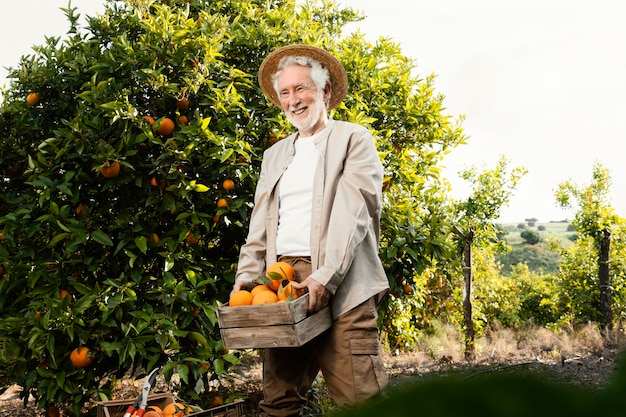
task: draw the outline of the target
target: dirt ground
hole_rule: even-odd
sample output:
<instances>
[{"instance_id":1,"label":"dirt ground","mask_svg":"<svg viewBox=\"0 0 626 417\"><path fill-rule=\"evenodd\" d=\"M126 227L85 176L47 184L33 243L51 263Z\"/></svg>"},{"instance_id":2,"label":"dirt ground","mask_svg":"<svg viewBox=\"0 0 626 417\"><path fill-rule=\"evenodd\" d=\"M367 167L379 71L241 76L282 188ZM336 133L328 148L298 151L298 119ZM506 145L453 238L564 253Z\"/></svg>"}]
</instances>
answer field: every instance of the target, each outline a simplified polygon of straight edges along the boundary
<instances>
[{"instance_id":1,"label":"dirt ground","mask_svg":"<svg viewBox=\"0 0 626 417\"><path fill-rule=\"evenodd\" d=\"M619 347L603 347L592 352L571 353L567 355L557 355L550 351L534 353L508 353L508 357L485 355L479 356L475 362L470 363L448 355L434 357L419 353L385 356L386 367L390 377L390 387L444 376L457 375L469 377L486 373L511 372L521 370L539 373L549 379L570 384L577 384L590 389L600 389L609 382L617 366L620 353ZM256 415L256 403L261 397L261 368L259 355L251 352L242 357L242 364L238 368L244 375L235 377L231 382L231 390L237 390L245 396L245 414L251 417ZM32 417L44 415L41 410L37 410L32 404L25 409L19 398L19 387L10 387L0 394L0 417ZM140 383L136 381L126 381L116 394L116 399L136 397ZM319 390L311 397L312 401L322 400L323 395ZM160 385L154 391L167 390L166 386Z\"/></svg>"}]
</instances>

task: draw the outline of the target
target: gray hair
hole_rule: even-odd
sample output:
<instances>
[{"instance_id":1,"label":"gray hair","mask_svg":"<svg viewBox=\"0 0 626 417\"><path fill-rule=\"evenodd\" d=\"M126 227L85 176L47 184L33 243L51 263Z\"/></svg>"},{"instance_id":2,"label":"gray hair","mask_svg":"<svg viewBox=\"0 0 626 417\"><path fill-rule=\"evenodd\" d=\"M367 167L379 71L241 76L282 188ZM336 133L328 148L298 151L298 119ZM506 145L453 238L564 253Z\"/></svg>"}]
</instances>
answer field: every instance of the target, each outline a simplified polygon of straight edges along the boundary
<instances>
[{"instance_id":1,"label":"gray hair","mask_svg":"<svg viewBox=\"0 0 626 417\"><path fill-rule=\"evenodd\" d=\"M327 68L323 67L319 61L309 56L284 56L279 62L276 73L272 77L274 89L280 98L280 94L278 90L278 78L282 71L286 68L293 65L305 66L311 68L311 76L316 86L320 91L325 88L326 84L330 82L330 74Z\"/></svg>"}]
</instances>

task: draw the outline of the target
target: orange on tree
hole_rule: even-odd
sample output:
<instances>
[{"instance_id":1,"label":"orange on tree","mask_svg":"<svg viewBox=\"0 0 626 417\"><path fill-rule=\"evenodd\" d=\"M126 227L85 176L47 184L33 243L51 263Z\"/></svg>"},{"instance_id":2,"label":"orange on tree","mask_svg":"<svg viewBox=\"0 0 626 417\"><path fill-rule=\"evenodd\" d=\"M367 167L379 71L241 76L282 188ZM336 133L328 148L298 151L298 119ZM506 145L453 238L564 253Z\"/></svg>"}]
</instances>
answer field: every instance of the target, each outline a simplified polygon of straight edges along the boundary
<instances>
[{"instance_id":1,"label":"orange on tree","mask_svg":"<svg viewBox=\"0 0 626 417\"><path fill-rule=\"evenodd\" d=\"M59 291L59 298L63 298L62 299L67 297L70 300L68 301L72 301L73 298L71 294L68 290L63 289Z\"/></svg>"},{"instance_id":2,"label":"orange on tree","mask_svg":"<svg viewBox=\"0 0 626 417\"><path fill-rule=\"evenodd\" d=\"M93 357L91 354L91 349L85 346L81 346L76 348L72 351L70 355L70 359L75 368L84 368L90 365L93 361Z\"/></svg>"},{"instance_id":3,"label":"orange on tree","mask_svg":"<svg viewBox=\"0 0 626 417\"><path fill-rule=\"evenodd\" d=\"M163 417L181 417L192 412L191 407L187 407L183 404L179 402L174 402L166 405L163 409Z\"/></svg>"},{"instance_id":4,"label":"orange on tree","mask_svg":"<svg viewBox=\"0 0 626 417\"><path fill-rule=\"evenodd\" d=\"M154 243L154 244L158 244L160 240L159 235L156 233L152 233L152 239Z\"/></svg>"},{"instance_id":5,"label":"orange on tree","mask_svg":"<svg viewBox=\"0 0 626 417\"><path fill-rule=\"evenodd\" d=\"M189 107L189 102L188 98L184 97L182 97L178 99L176 103L177 108L182 111L187 110Z\"/></svg>"},{"instance_id":6,"label":"orange on tree","mask_svg":"<svg viewBox=\"0 0 626 417\"><path fill-rule=\"evenodd\" d=\"M168 136L172 134L175 128L175 124L174 123L171 119L167 117L164 117L159 120L157 130L158 133L164 136Z\"/></svg>"},{"instance_id":7,"label":"orange on tree","mask_svg":"<svg viewBox=\"0 0 626 417\"><path fill-rule=\"evenodd\" d=\"M217 207L219 208L224 207L228 207L228 201L224 198L220 198L217 202Z\"/></svg>"},{"instance_id":8,"label":"orange on tree","mask_svg":"<svg viewBox=\"0 0 626 417\"><path fill-rule=\"evenodd\" d=\"M178 119L178 124L183 126L188 124L189 121L188 120L187 116L183 115L180 115Z\"/></svg>"},{"instance_id":9,"label":"orange on tree","mask_svg":"<svg viewBox=\"0 0 626 417\"><path fill-rule=\"evenodd\" d=\"M222 186L225 190L230 190L234 189L235 185L234 181L231 179L227 179L223 181Z\"/></svg>"},{"instance_id":10,"label":"orange on tree","mask_svg":"<svg viewBox=\"0 0 626 417\"><path fill-rule=\"evenodd\" d=\"M199 239L194 236L190 231L187 235L186 239L187 243L194 245L198 244L199 240Z\"/></svg>"},{"instance_id":11,"label":"orange on tree","mask_svg":"<svg viewBox=\"0 0 626 417\"><path fill-rule=\"evenodd\" d=\"M252 304L256 305L261 304L269 304L279 302L277 294L272 291L260 291L253 297L252 302Z\"/></svg>"},{"instance_id":12,"label":"orange on tree","mask_svg":"<svg viewBox=\"0 0 626 417\"><path fill-rule=\"evenodd\" d=\"M266 278L270 279L271 282L268 284L272 290L276 292L281 285L282 281L287 280L291 281L295 280L295 271L291 265L287 263L282 261L278 261L267 268L266 273Z\"/></svg>"},{"instance_id":13,"label":"orange on tree","mask_svg":"<svg viewBox=\"0 0 626 417\"><path fill-rule=\"evenodd\" d=\"M155 123L155 122L154 118L148 115L145 115L141 117L151 125L149 126L153 126Z\"/></svg>"},{"instance_id":14,"label":"orange on tree","mask_svg":"<svg viewBox=\"0 0 626 417\"><path fill-rule=\"evenodd\" d=\"M248 305L252 304L253 298L252 294L246 290L238 290L231 295L229 299L230 306L237 306Z\"/></svg>"},{"instance_id":15,"label":"orange on tree","mask_svg":"<svg viewBox=\"0 0 626 417\"><path fill-rule=\"evenodd\" d=\"M36 92L32 92L30 93L29 93L26 100L28 104L28 105L32 106L36 105L39 101L40 99L40 95Z\"/></svg>"},{"instance_id":16,"label":"orange on tree","mask_svg":"<svg viewBox=\"0 0 626 417\"><path fill-rule=\"evenodd\" d=\"M120 172L120 164L117 160L112 162L105 165L100 169L100 173L106 178L113 178L118 176Z\"/></svg>"},{"instance_id":17,"label":"orange on tree","mask_svg":"<svg viewBox=\"0 0 626 417\"><path fill-rule=\"evenodd\" d=\"M76 214L80 216L85 215L86 213L86 207L84 204L80 204L76 207L75 212Z\"/></svg>"}]
</instances>

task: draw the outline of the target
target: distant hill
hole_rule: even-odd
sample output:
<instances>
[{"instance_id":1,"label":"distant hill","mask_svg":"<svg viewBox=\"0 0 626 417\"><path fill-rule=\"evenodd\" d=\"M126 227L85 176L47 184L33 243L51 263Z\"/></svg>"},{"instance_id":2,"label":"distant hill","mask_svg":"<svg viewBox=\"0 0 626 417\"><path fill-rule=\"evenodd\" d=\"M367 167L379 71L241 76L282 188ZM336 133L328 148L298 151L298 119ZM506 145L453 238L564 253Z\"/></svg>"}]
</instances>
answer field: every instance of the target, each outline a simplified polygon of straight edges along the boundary
<instances>
[{"instance_id":1,"label":"distant hill","mask_svg":"<svg viewBox=\"0 0 626 417\"><path fill-rule=\"evenodd\" d=\"M566 221L542 223L536 223L531 226L526 222L522 222L516 223L499 223L499 226L508 233L503 237L509 244L513 246L524 243L524 239L519 235L525 230L536 231L544 242L550 238L556 240L566 245L572 244L576 237L576 233L573 229L570 222Z\"/></svg>"}]
</instances>

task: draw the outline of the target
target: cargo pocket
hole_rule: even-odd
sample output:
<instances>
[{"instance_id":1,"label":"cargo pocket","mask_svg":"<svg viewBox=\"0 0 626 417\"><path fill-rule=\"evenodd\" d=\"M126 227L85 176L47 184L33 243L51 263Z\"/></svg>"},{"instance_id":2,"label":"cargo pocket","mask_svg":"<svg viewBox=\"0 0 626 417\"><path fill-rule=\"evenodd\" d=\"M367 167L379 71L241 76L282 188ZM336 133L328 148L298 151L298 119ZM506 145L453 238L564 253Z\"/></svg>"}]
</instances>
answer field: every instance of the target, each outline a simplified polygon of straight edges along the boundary
<instances>
[{"instance_id":1,"label":"cargo pocket","mask_svg":"<svg viewBox=\"0 0 626 417\"><path fill-rule=\"evenodd\" d=\"M386 373L380 352L380 345L377 338L369 338L365 339L350 339L350 351L352 356L353 370L357 400L363 400L371 397L379 393L386 385L388 381L388 377Z\"/></svg>"}]
</instances>

